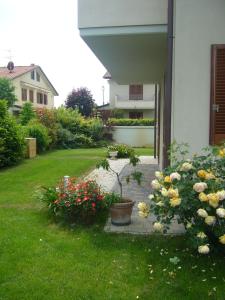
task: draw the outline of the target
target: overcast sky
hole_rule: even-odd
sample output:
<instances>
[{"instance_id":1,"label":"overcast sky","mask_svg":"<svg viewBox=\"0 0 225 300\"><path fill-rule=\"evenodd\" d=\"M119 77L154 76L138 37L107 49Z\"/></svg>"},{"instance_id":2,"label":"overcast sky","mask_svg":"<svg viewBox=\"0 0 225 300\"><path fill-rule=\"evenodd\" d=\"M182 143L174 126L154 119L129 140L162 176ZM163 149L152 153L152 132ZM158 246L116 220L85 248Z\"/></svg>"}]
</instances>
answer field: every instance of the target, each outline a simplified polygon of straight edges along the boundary
<instances>
[{"instance_id":1,"label":"overcast sky","mask_svg":"<svg viewBox=\"0 0 225 300\"><path fill-rule=\"evenodd\" d=\"M10 54L9 50L11 50L11 57L15 65L28 65L35 63L41 67L60 95L54 99L56 106L63 104L69 92L74 88L85 86L89 88L98 104L102 104L103 98L102 86L105 86L105 100L108 100L108 84L102 77L106 71L104 67L86 45L80 37L77 27L77 0L0 0L0 66L6 66L10 58Z\"/></svg>"}]
</instances>

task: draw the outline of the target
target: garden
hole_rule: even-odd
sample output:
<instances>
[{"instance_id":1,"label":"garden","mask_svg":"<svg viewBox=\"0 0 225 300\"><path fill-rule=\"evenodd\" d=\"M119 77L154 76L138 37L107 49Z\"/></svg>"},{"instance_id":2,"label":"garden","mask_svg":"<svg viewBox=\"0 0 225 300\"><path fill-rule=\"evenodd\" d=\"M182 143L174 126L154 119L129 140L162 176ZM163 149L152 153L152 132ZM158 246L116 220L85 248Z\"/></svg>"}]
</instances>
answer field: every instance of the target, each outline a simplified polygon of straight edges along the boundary
<instances>
[{"instance_id":1,"label":"garden","mask_svg":"<svg viewBox=\"0 0 225 300\"><path fill-rule=\"evenodd\" d=\"M129 158L131 165L136 166L139 161L138 155L153 155L153 148L142 148L134 149L125 145L112 144L109 133L99 118L82 116L76 109L62 107L50 110L44 109L34 110L30 102L24 105L19 116L14 117L9 114L7 101L1 100L0 105L0 242L0 298L5 300L28 299L147 299L213 299L224 300L225 288L224 248L225 244L225 147L209 148L200 156L187 160L187 151L181 146L174 144L171 149L171 166L160 172L155 173L155 178L151 183L153 191L150 196L151 206L142 201L138 205L140 218L146 218L153 213L156 217L153 226L155 232L150 235L136 235L105 233L104 228L111 208L117 204L123 203L122 184L119 177L119 173L115 171L120 187L120 195L106 192L93 180L87 179L87 175L97 167L113 171L107 159L112 151L118 158ZM25 137L36 137L38 156L32 159L25 159L26 148ZM174 218L186 228L186 235L172 236L166 234ZM110 119L108 124L133 125L153 124L152 120L142 120ZM126 179L128 185L134 179L141 185L142 173L134 171Z\"/></svg>"},{"instance_id":2,"label":"garden","mask_svg":"<svg viewBox=\"0 0 225 300\"><path fill-rule=\"evenodd\" d=\"M190 248L186 238L182 236L174 237L157 235L147 236L136 236L121 234L107 234L103 230L106 215L101 214L92 226L83 224L56 222L49 214L42 202L35 199L34 193L40 186L55 187L64 174L81 178L93 168L99 160L104 159L106 154L106 149L92 149L56 150L41 155L31 160L26 160L16 166L1 171L0 176L1 184L0 195L0 206L1 220L0 231L1 237L0 282L1 286L0 295L1 299L150 299L200 299L204 298L224 300L225 272L223 267L224 261L224 255L218 253L211 255L200 255Z\"/></svg>"}]
</instances>

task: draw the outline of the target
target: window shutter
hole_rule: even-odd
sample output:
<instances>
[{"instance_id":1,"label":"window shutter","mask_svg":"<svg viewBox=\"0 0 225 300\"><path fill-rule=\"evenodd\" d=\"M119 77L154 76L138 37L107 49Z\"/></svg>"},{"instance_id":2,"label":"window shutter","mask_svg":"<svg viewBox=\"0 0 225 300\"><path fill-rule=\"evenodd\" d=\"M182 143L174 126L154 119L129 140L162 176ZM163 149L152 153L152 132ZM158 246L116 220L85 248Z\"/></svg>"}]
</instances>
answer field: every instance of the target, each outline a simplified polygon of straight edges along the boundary
<instances>
[{"instance_id":1,"label":"window shutter","mask_svg":"<svg viewBox=\"0 0 225 300\"><path fill-rule=\"evenodd\" d=\"M218 144L225 140L225 45L212 45L212 54L211 77L211 107L210 112L211 110L210 142L212 144Z\"/></svg>"}]
</instances>

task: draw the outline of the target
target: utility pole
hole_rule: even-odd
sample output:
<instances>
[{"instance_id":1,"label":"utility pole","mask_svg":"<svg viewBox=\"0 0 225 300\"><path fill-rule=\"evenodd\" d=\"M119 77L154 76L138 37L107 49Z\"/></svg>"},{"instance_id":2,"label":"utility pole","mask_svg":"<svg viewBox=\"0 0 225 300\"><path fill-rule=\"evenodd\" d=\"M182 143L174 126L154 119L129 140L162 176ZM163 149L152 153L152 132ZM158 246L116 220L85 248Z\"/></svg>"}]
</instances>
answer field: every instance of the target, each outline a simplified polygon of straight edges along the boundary
<instances>
[{"instance_id":1,"label":"utility pole","mask_svg":"<svg viewBox=\"0 0 225 300\"><path fill-rule=\"evenodd\" d=\"M102 86L102 90L103 98L103 106L104 104L104 94L105 88L106 87Z\"/></svg>"}]
</instances>

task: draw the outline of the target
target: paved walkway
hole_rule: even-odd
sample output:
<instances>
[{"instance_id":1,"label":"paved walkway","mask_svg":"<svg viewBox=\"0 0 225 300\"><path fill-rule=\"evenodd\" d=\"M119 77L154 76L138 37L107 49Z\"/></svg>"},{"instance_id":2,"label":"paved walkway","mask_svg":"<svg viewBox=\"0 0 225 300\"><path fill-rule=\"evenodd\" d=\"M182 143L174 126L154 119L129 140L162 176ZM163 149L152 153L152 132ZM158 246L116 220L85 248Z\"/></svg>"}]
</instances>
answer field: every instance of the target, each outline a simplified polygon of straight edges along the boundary
<instances>
[{"instance_id":1,"label":"paved walkway","mask_svg":"<svg viewBox=\"0 0 225 300\"><path fill-rule=\"evenodd\" d=\"M148 197L151 192L151 188L150 184L154 176L155 171L159 169L158 168L157 162L153 157L149 156L140 156L140 162L135 169L143 173L141 185L140 187L135 181L131 180L130 184L126 184L126 176L131 173L134 168L133 166L129 165L129 160L127 159L109 160L111 167L119 173L123 183L123 193L124 197L129 198L135 201L135 203L131 219L132 220L130 225L122 226L116 226L111 224L111 220L109 219L105 226L105 231L110 232L124 233L141 234L148 234L154 232L152 225L153 221L155 221L155 217L152 215L145 219L141 218L138 214L138 210L137 206L139 202L145 202L150 204L150 201ZM87 178L95 179L102 189L106 191L112 191L119 192L119 188L118 184L116 180L116 176L111 172L106 171L102 169L95 169ZM184 228L175 222L171 227L171 230L167 233L172 234L180 234L184 232Z\"/></svg>"}]
</instances>

